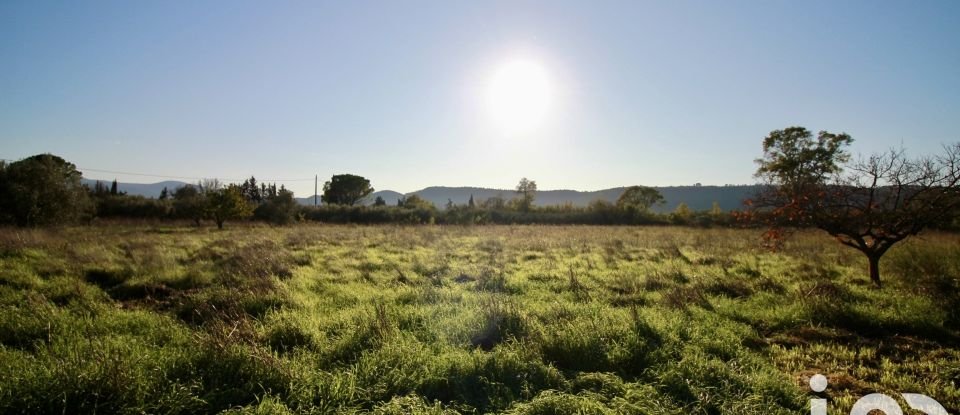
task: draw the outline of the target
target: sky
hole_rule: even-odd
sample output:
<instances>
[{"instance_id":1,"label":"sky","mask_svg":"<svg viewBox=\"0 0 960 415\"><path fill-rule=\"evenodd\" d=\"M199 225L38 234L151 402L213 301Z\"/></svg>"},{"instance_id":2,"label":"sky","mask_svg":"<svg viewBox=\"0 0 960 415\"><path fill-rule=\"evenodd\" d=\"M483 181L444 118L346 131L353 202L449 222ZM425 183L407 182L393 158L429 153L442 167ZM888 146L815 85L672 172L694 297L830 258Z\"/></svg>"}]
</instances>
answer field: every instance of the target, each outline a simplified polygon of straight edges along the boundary
<instances>
[{"instance_id":1,"label":"sky","mask_svg":"<svg viewBox=\"0 0 960 415\"><path fill-rule=\"evenodd\" d=\"M535 180L541 189L595 190L625 185L751 184L764 135L792 125L853 135L852 152L866 154L903 146L912 155L936 154L943 144L960 141L960 1L919 1L457 1L33 1L0 1L0 158L14 160L40 153L54 153L74 163L90 178L147 183L171 177L276 180L301 196L313 195L314 175L322 182L334 174L351 173L368 177L375 189L408 192L435 185L513 188L522 176ZM535 62L550 86L549 104L536 126L519 131L506 128L491 114L490 85L500 67L515 61Z\"/></svg>"}]
</instances>

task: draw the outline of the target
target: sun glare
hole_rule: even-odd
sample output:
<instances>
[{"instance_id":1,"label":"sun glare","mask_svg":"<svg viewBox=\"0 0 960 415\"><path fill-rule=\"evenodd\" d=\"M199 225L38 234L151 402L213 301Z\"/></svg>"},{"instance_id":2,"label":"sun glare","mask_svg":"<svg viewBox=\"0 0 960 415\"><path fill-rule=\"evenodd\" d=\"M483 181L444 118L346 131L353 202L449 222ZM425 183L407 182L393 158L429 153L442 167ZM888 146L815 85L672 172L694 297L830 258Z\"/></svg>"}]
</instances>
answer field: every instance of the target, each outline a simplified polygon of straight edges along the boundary
<instances>
[{"instance_id":1,"label":"sun glare","mask_svg":"<svg viewBox=\"0 0 960 415\"><path fill-rule=\"evenodd\" d=\"M490 80L487 93L488 104L491 116L496 124L508 132L515 133L528 132L535 129L541 125L548 112L552 97L552 86L547 72L541 65L534 61L522 60L508 62L497 68Z\"/></svg>"}]
</instances>

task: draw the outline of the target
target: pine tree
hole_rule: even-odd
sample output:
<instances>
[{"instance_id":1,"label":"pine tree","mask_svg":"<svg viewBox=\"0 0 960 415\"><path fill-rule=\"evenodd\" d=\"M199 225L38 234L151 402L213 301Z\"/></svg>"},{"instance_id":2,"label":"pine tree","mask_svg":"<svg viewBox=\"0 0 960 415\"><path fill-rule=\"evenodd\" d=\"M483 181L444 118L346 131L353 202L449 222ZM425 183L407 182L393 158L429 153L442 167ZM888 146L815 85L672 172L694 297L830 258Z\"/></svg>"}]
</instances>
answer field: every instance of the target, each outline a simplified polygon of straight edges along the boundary
<instances>
[{"instance_id":1,"label":"pine tree","mask_svg":"<svg viewBox=\"0 0 960 415\"><path fill-rule=\"evenodd\" d=\"M468 203L468 207L472 209L473 208L475 207L474 197L473 194L471 194Z\"/></svg>"},{"instance_id":2,"label":"pine tree","mask_svg":"<svg viewBox=\"0 0 960 415\"><path fill-rule=\"evenodd\" d=\"M118 183L116 179L112 182L110 193L112 195L117 195L118 193Z\"/></svg>"},{"instance_id":3,"label":"pine tree","mask_svg":"<svg viewBox=\"0 0 960 415\"><path fill-rule=\"evenodd\" d=\"M95 185L94 190L94 195L98 197L101 197L108 193L108 191L105 186L102 182L98 180Z\"/></svg>"}]
</instances>

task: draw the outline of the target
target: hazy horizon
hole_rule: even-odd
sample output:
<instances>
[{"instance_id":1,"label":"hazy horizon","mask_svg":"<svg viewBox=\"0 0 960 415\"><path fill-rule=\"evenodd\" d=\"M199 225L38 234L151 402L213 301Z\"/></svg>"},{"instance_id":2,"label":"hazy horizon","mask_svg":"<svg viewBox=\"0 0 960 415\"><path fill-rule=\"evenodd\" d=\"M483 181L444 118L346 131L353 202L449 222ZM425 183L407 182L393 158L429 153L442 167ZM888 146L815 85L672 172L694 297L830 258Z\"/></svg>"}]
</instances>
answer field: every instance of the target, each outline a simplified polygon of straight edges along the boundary
<instances>
[{"instance_id":1,"label":"hazy horizon","mask_svg":"<svg viewBox=\"0 0 960 415\"><path fill-rule=\"evenodd\" d=\"M49 151L76 164L87 178L152 184L166 179L96 172L92 169L165 176L275 179L300 195L312 195L314 174L323 182L337 172L365 175L378 190L409 192L429 186L513 188L521 176L536 180L541 189L595 190L637 184L653 186L751 184L762 138L770 131L793 125L853 135L852 152L869 153L903 145L911 155L938 153L941 144L960 140L960 3L788 2L495 2L452 4L444 2L393 3L117 2L53 3L9 1L0 6L0 157L11 160Z\"/></svg>"},{"instance_id":2,"label":"hazy horizon","mask_svg":"<svg viewBox=\"0 0 960 415\"><path fill-rule=\"evenodd\" d=\"M403 194L407 194L431 188L468 189L478 189L504 191L513 191L516 186L509 186L500 188L485 186L461 185L446 185L438 184L424 186L409 190L400 190L374 187L376 192L391 191ZM755 185L755 183L733 183L717 184L692 183L688 184L666 185L654 185L641 184L641 185L658 188L683 187L734 187ZM561 188L546 188L538 187L538 192L556 192L569 191L585 193L628 187L636 184L610 186L601 188L587 189ZM149 181L117 181L122 184L133 185L157 185L167 182L180 182L188 184L193 184L198 182L168 178L163 180ZM82 178L93 181L99 181L106 185L110 185L114 179L92 178L85 174ZM315 196L311 188L309 193L294 192L296 198L307 198ZM258 178L257 183L275 183L278 187L282 184L288 188L287 183L264 181ZM317 195L322 195L324 180L320 178ZM241 183L245 180L232 180L222 183Z\"/></svg>"}]
</instances>

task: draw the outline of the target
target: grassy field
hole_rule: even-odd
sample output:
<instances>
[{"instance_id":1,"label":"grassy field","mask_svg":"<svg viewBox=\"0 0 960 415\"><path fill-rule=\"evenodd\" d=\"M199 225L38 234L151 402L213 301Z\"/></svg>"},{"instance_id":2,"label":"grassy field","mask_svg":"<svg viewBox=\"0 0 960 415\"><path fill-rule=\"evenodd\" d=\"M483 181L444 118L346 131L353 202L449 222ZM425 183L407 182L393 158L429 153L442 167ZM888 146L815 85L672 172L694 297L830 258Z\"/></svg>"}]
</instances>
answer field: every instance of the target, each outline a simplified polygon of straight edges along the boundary
<instances>
[{"instance_id":1,"label":"grassy field","mask_svg":"<svg viewBox=\"0 0 960 415\"><path fill-rule=\"evenodd\" d=\"M960 293L960 235L930 234L895 247L882 261L886 285L881 290L868 285L862 256L814 232L797 234L780 254L760 250L757 231L655 227L495 226L470 227L328 226L202 228L126 226L44 230L0 229L0 413L209 413L227 410L245 413L319 413L716 414L806 414L808 399L827 396L831 413L848 413L855 399L870 392L919 392L937 399L953 413L960 412ZM805 382L815 373L826 373L831 383L824 394L813 394Z\"/></svg>"}]
</instances>

